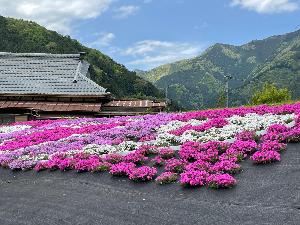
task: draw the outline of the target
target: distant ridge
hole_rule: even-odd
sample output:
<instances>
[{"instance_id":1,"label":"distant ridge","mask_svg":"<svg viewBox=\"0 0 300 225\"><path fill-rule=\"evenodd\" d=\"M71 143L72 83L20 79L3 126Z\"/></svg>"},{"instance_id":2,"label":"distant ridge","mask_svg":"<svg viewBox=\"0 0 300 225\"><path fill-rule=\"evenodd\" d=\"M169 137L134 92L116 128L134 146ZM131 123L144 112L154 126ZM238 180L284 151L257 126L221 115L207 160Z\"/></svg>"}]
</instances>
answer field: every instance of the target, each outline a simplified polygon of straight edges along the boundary
<instances>
[{"instance_id":1,"label":"distant ridge","mask_svg":"<svg viewBox=\"0 0 300 225\"><path fill-rule=\"evenodd\" d=\"M287 87L292 93L293 99L300 98L300 91L299 87L300 81L300 29L293 32L281 35L272 36L262 40L255 40L240 46L236 46L218 43L210 47L201 55L191 59L183 60L174 63L163 65L146 72L138 73L138 75L150 81L160 88L164 88L168 86L168 93L169 97L178 102L179 105L187 109L194 109L216 107L220 101L224 96L224 75L229 75L233 77L230 83L230 104L233 106L247 103L254 90L261 87L264 82L270 82L282 87Z\"/></svg>"}]
</instances>

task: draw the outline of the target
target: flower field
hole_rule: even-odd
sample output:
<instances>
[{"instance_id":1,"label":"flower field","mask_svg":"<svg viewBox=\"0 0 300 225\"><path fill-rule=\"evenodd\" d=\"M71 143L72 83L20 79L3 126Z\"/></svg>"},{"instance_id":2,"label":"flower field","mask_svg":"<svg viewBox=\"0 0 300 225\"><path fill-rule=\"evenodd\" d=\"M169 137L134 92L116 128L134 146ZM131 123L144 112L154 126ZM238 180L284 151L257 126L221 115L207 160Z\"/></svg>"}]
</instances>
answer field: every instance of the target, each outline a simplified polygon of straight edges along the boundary
<instances>
[{"instance_id":1,"label":"flower field","mask_svg":"<svg viewBox=\"0 0 300 225\"><path fill-rule=\"evenodd\" d=\"M228 188L237 184L234 175L242 170L240 162L244 160L251 160L255 164L263 164L281 161L280 153L286 149L286 142L300 142L300 103L278 106L262 106L200 111L181 113L165 113L153 115L106 118L93 118L65 119L49 121L31 121L18 123L0 127L0 166L14 170L22 170L33 169L37 171L46 170L75 170L79 172L108 172L114 176L125 176L134 182L154 180L159 184L178 182L184 186L207 186L211 188Z\"/></svg>"}]
</instances>

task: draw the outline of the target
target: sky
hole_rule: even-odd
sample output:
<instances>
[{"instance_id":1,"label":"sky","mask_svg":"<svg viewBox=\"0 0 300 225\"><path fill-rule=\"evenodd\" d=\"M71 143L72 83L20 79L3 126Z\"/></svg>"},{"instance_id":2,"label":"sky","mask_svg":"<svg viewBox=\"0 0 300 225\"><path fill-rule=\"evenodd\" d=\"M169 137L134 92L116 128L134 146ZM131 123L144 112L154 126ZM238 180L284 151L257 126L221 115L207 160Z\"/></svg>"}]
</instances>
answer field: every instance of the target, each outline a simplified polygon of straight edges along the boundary
<instances>
[{"instance_id":1,"label":"sky","mask_svg":"<svg viewBox=\"0 0 300 225\"><path fill-rule=\"evenodd\" d=\"M252 40L261 39L274 35L282 34L300 29L300 0L0 0L0 15L34 21L50 29L78 40L85 45L99 50L131 70L137 69L148 70L160 65L199 55L208 47L216 43L222 43L238 45L244 44Z\"/></svg>"}]
</instances>

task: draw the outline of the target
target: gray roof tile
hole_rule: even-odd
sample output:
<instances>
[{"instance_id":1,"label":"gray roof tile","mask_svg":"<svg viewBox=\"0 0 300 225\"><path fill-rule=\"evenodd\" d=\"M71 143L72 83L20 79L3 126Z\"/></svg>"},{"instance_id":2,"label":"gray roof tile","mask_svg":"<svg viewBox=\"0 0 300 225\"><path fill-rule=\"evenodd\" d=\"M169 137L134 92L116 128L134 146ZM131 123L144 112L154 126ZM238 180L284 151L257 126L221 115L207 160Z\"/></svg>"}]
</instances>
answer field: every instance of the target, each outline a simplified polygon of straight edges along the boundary
<instances>
[{"instance_id":1,"label":"gray roof tile","mask_svg":"<svg viewBox=\"0 0 300 225\"><path fill-rule=\"evenodd\" d=\"M106 89L105 89L94 82L87 77L89 65L86 61L80 60L80 54L57 54L35 53L0 53L0 94L38 94L61 95L101 95L106 94Z\"/></svg>"}]
</instances>

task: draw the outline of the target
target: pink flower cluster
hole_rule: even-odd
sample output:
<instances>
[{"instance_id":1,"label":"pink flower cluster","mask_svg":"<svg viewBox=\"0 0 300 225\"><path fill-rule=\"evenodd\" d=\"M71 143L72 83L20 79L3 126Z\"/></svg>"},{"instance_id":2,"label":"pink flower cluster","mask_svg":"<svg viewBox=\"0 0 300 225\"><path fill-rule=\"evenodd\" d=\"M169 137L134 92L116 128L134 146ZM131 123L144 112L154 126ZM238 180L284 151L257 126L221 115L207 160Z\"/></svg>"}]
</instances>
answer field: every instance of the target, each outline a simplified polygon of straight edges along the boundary
<instances>
[{"instance_id":1,"label":"pink flower cluster","mask_svg":"<svg viewBox=\"0 0 300 225\"><path fill-rule=\"evenodd\" d=\"M141 166L143 167L136 168L129 172L129 179L135 181L148 181L153 179L153 178L157 173L157 169L153 167L145 166Z\"/></svg>"},{"instance_id":2,"label":"pink flower cluster","mask_svg":"<svg viewBox=\"0 0 300 225\"><path fill-rule=\"evenodd\" d=\"M280 154L278 152L274 151L258 151L251 156L251 160L258 164L263 164L278 161L280 161Z\"/></svg>"},{"instance_id":3,"label":"pink flower cluster","mask_svg":"<svg viewBox=\"0 0 300 225\"><path fill-rule=\"evenodd\" d=\"M175 154L175 151L173 149L169 148L162 148L161 150L160 148L159 155L160 155L162 159L168 159L172 158Z\"/></svg>"},{"instance_id":4,"label":"pink flower cluster","mask_svg":"<svg viewBox=\"0 0 300 225\"><path fill-rule=\"evenodd\" d=\"M208 175L207 182L208 186L212 188L228 188L233 187L236 183L236 182L235 178L228 174L213 174L209 176Z\"/></svg>"},{"instance_id":5,"label":"pink flower cluster","mask_svg":"<svg viewBox=\"0 0 300 225\"><path fill-rule=\"evenodd\" d=\"M163 171L156 179L157 183L171 183L177 181L186 186L202 186L206 185L213 188L227 188L237 184L233 175L241 170L240 161L250 158L254 163L261 164L280 161L280 153L286 149L286 142L300 142L300 103L277 106L261 106L199 111L183 113L163 113L155 115L107 118L88 118L64 119L53 121L31 121L12 124L18 126L26 125L24 129L16 130L3 127L2 131L9 130L13 131L0 133L0 166L16 170L20 169L24 170L33 168L38 171L45 169L65 171L71 169L81 172L109 171L112 175L125 176L134 181L146 181L154 179L157 175L156 167L160 166ZM164 135L180 138L185 131L192 130L199 132L213 130L229 125L229 117L234 116L242 117L250 113L254 113L259 115L272 114L280 115L292 114L296 115L294 121L288 126L281 124L271 124L265 132L247 131L244 127L231 143L224 141L209 141L205 143L187 141L180 146L180 150L176 152L173 147L164 147L160 148L156 146L160 128L175 121L188 122L183 126L173 130L169 128ZM128 142L140 142L135 147L127 146ZM194 125L190 120L201 120L198 125ZM92 146L90 150L85 151L88 146ZM121 151L122 142L125 147ZM128 149L133 152L128 153ZM152 166L148 166L150 162Z\"/></svg>"},{"instance_id":6,"label":"pink flower cluster","mask_svg":"<svg viewBox=\"0 0 300 225\"><path fill-rule=\"evenodd\" d=\"M176 182L178 178L178 174L173 172L164 172L154 180L157 182L157 183L162 185L163 184L167 184L171 183Z\"/></svg>"}]
</instances>

